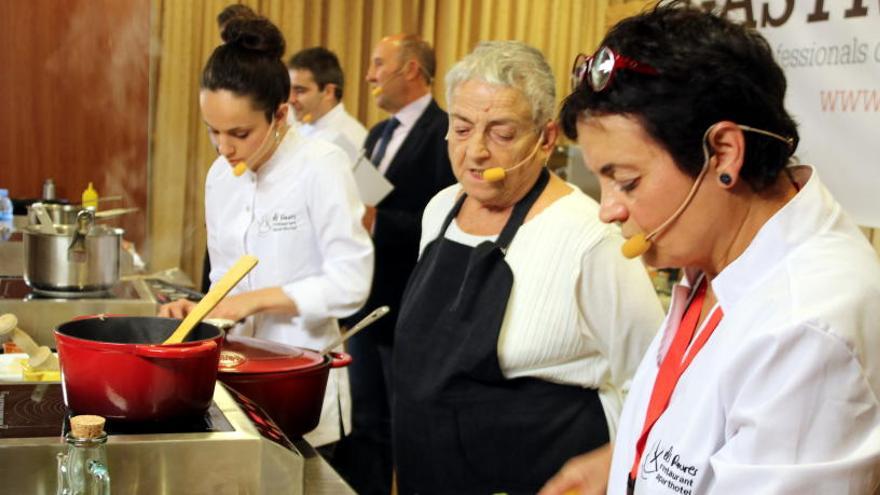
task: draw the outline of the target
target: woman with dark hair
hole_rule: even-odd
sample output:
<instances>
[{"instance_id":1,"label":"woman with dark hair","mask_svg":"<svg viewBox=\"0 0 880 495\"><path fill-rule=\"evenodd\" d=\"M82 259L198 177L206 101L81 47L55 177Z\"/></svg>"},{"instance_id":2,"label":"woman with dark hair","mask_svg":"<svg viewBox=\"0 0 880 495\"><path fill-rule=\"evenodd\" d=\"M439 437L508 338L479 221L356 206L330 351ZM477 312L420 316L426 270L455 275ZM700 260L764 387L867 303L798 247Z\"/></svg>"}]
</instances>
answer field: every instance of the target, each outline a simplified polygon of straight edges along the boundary
<instances>
[{"instance_id":1,"label":"woman with dark hair","mask_svg":"<svg viewBox=\"0 0 880 495\"><path fill-rule=\"evenodd\" d=\"M216 282L243 253L254 254L261 262L209 315L241 322L231 333L320 350L339 334L337 318L353 313L366 301L373 268L373 246L360 221L364 212L345 153L333 145L302 138L286 124L290 83L286 67L281 60L285 42L279 30L264 17L230 19L222 32L223 44L217 47L205 65L201 78L200 107L212 141L219 154L206 178L205 207L212 282ZM331 371L320 426L306 438L317 446L340 439L340 423L349 428L347 378L342 369ZM182 300L161 307L161 316L184 317L195 304Z\"/></svg>"},{"instance_id":2,"label":"woman with dark hair","mask_svg":"<svg viewBox=\"0 0 880 495\"><path fill-rule=\"evenodd\" d=\"M669 314L636 373L620 421L608 479L606 462L588 454L572 460L546 485L543 494L604 492L606 477L608 493L875 493L880 475L880 262L863 235L826 190L812 166L788 166L799 141L795 124L783 106L787 82L766 41L754 30L676 2L625 20L612 28L593 57L578 57L574 72L575 90L564 103L561 116L564 131L582 147L587 166L599 177L602 193L600 220L621 224L626 241L624 255L639 256L652 266L684 268L684 280L674 288Z\"/></svg>"}]
</instances>

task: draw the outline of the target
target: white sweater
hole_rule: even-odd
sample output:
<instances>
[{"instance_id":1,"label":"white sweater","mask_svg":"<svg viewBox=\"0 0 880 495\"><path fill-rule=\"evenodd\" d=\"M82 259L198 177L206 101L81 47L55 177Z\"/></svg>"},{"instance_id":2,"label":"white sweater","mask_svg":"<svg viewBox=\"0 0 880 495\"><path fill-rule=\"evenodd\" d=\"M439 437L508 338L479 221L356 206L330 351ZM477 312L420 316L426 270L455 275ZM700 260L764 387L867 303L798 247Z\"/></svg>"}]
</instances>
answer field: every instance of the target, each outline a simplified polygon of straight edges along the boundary
<instances>
[{"instance_id":1,"label":"white sweater","mask_svg":"<svg viewBox=\"0 0 880 495\"><path fill-rule=\"evenodd\" d=\"M498 342L498 356L502 371L507 378L534 377L557 383L598 389L609 427L610 439L614 437L623 402L632 377L663 318L663 312L643 265L637 260L626 260L619 252L623 240L618 228L598 221L598 204L572 185L573 191L555 202L520 227L507 252L506 259L514 275L514 282ZM457 183L438 193L427 206L423 218L421 249L438 236L444 219L453 206L461 188ZM471 246L496 238L471 235L461 231L454 220L445 234L446 238Z\"/></svg>"}]
</instances>

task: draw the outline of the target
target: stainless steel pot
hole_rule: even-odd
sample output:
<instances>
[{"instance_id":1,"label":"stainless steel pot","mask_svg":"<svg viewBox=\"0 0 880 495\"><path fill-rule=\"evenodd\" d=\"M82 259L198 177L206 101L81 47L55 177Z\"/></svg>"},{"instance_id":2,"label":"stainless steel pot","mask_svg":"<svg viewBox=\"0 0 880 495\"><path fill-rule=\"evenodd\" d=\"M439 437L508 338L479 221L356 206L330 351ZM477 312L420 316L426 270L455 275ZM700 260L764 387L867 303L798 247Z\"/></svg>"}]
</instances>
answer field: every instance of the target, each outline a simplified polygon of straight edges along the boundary
<instances>
[{"instance_id":1,"label":"stainless steel pot","mask_svg":"<svg viewBox=\"0 0 880 495\"><path fill-rule=\"evenodd\" d=\"M123 230L94 224L92 214L89 210L82 210L79 214L79 225L55 225L52 234L35 225L29 225L23 230L24 253L24 278L27 284L34 289L51 292L95 292L108 290L118 281L120 269L119 256Z\"/></svg>"}]
</instances>

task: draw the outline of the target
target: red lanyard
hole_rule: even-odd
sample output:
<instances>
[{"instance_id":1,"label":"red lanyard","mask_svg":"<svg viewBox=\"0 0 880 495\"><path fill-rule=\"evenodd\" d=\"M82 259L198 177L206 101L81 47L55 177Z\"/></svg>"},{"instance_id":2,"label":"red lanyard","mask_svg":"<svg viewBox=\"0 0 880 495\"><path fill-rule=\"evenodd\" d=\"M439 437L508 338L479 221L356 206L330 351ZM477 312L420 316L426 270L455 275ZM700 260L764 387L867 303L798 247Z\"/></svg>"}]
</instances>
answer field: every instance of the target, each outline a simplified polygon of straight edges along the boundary
<instances>
[{"instance_id":1,"label":"red lanyard","mask_svg":"<svg viewBox=\"0 0 880 495\"><path fill-rule=\"evenodd\" d=\"M696 330L705 299L707 282L703 281L698 288L681 321L668 351L660 366L649 403L643 428L636 445L635 458L630 473L630 479L635 480L648 435L657 420L663 413L667 407L673 391L680 377L709 338L724 315L719 306L709 318L704 330L693 344L691 352L685 356L686 352Z\"/></svg>"}]
</instances>

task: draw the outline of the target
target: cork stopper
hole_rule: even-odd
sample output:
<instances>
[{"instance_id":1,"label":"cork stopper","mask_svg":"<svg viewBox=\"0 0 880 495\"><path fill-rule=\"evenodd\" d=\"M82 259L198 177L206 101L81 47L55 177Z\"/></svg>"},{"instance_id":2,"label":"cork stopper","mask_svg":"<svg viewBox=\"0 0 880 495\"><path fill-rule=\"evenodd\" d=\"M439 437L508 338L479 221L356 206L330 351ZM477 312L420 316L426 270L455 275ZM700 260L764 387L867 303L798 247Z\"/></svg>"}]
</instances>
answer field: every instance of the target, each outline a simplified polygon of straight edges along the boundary
<instances>
[{"instance_id":1,"label":"cork stopper","mask_svg":"<svg viewBox=\"0 0 880 495\"><path fill-rule=\"evenodd\" d=\"M79 415L71 418L70 421L72 433L74 437L82 439L90 439L99 437L102 434L105 423L105 418L93 415Z\"/></svg>"}]
</instances>

